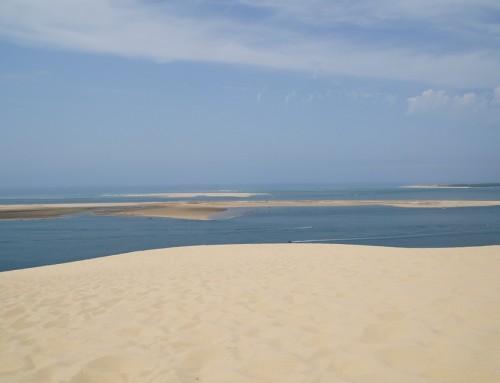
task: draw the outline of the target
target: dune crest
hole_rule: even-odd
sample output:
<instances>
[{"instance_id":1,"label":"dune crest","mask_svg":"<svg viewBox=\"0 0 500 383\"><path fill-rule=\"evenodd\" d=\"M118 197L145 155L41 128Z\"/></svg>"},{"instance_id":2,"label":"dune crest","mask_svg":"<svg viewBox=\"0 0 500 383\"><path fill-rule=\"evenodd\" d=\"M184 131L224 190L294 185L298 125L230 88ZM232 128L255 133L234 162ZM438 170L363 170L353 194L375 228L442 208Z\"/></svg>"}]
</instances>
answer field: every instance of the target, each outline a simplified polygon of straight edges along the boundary
<instances>
[{"instance_id":1,"label":"dune crest","mask_svg":"<svg viewBox=\"0 0 500 383\"><path fill-rule=\"evenodd\" d=\"M499 296L500 246L445 249L411 249L319 244L282 244L276 245L233 245L174 248L137 252L78 262L0 273L0 381L13 382L211 382L215 383L260 382L447 382L500 382L500 300Z\"/></svg>"}]
</instances>

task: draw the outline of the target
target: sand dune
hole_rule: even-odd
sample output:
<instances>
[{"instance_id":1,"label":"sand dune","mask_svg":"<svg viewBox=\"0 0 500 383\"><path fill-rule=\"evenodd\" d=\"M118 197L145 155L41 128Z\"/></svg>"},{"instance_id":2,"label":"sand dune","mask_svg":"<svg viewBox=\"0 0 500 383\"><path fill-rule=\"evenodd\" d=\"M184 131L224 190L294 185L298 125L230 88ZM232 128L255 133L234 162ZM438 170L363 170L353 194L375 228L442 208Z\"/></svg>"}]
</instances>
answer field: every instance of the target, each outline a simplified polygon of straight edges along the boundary
<instances>
[{"instance_id":1,"label":"sand dune","mask_svg":"<svg viewBox=\"0 0 500 383\"><path fill-rule=\"evenodd\" d=\"M500 246L448 249L402 249L339 245L238 245L189 247L138 252L73 263L0 273L0 382L210 382L217 383L260 382L346 382L363 383L392 382L495 383L500 381L500 278Z\"/></svg>"}]
</instances>

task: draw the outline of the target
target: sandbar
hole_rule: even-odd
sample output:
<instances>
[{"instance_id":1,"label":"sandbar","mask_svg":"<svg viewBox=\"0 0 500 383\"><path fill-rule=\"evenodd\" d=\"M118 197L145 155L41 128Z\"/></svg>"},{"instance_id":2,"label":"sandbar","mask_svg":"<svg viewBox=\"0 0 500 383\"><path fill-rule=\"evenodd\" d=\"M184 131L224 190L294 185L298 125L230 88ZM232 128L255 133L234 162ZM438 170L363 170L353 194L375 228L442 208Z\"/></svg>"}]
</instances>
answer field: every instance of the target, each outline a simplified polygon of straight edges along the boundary
<instances>
[{"instance_id":1,"label":"sandbar","mask_svg":"<svg viewBox=\"0 0 500 383\"><path fill-rule=\"evenodd\" d=\"M500 201L470 201L438 200L293 200L289 201L281 200L265 200L261 201L241 200L236 201L185 201L151 202L96 203L47 204L0 205L0 219L24 219L53 218L71 214L86 212L104 215L115 215L171 218L201 220L208 220L216 218L218 214L231 209L264 208L275 207L323 207L362 206L386 206L406 208L446 208L471 207L500 206Z\"/></svg>"},{"instance_id":2,"label":"sandbar","mask_svg":"<svg viewBox=\"0 0 500 383\"><path fill-rule=\"evenodd\" d=\"M433 185L429 184L431 185L413 185L403 186L400 188L415 189L469 189L472 187L470 186L462 186L442 185Z\"/></svg>"},{"instance_id":3,"label":"sandbar","mask_svg":"<svg viewBox=\"0 0 500 383\"><path fill-rule=\"evenodd\" d=\"M433 189L437 188L450 189L459 189L482 188L496 188L500 187L500 183L462 183L460 184L434 184L412 185L402 186L402 188Z\"/></svg>"},{"instance_id":4,"label":"sandbar","mask_svg":"<svg viewBox=\"0 0 500 383\"><path fill-rule=\"evenodd\" d=\"M53 218L73 214L77 214L87 212L95 212L105 208L112 210L113 209L125 208L132 209L139 207L148 207L155 204L154 202L143 202L139 203L133 202L123 202L119 203L72 203L50 204L20 204L0 205L0 219L30 219Z\"/></svg>"},{"instance_id":5,"label":"sandbar","mask_svg":"<svg viewBox=\"0 0 500 383\"><path fill-rule=\"evenodd\" d=\"M188 247L143 251L76 262L0 273L0 381L15 383L28 382L171 382L175 383L196 382L216 383L311 382L371 383L377 382L434 383L496 383L500 381L500 278L500 246L441 249L409 249L344 245L277 244L273 245L232 245Z\"/></svg>"},{"instance_id":6,"label":"sandbar","mask_svg":"<svg viewBox=\"0 0 500 383\"><path fill-rule=\"evenodd\" d=\"M180 192L178 193L147 193L129 194L125 194L109 195L111 196L134 197L150 197L173 198L184 198L207 197L225 197L246 198L259 195L264 195L268 193L258 193L236 192Z\"/></svg>"}]
</instances>

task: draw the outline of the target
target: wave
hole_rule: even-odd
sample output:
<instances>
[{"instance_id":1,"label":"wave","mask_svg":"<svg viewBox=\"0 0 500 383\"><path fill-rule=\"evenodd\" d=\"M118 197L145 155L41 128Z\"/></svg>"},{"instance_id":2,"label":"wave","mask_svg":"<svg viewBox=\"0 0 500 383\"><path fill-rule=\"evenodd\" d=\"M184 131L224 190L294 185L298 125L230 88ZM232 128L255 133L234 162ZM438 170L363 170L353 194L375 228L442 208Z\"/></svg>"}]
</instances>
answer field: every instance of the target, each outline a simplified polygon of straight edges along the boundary
<instances>
[{"instance_id":1,"label":"wave","mask_svg":"<svg viewBox=\"0 0 500 383\"><path fill-rule=\"evenodd\" d=\"M305 243L326 242L330 242L334 241L338 242L345 241L373 240L399 239L412 238L418 238L433 237L447 235L462 235L467 234L488 233L497 232L497 230L468 230L470 231L452 232L448 232L420 234L410 234L404 235L386 236L364 237L335 238L323 239L317 239L295 240L289 241L289 243Z\"/></svg>"},{"instance_id":2,"label":"wave","mask_svg":"<svg viewBox=\"0 0 500 383\"><path fill-rule=\"evenodd\" d=\"M283 228L280 230L308 230L313 229L313 226L306 226L302 227L297 227L287 228Z\"/></svg>"}]
</instances>

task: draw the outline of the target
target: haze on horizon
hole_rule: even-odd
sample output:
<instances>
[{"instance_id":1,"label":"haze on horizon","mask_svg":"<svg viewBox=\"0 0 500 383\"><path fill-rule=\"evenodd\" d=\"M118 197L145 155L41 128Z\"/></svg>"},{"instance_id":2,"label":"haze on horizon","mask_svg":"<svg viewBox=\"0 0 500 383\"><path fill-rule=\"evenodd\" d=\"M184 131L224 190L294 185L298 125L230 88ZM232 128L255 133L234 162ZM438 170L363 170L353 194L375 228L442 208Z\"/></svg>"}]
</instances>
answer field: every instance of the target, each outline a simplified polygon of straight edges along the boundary
<instances>
[{"instance_id":1,"label":"haze on horizon","mask_svg":"<svg viewBox=\"0 0 500 383\"><path fill-rule=\"evenodd\" d=\"M0 187L92 185L129 185L255 183L450 183L499 182L500 168L500 2L491 0L384 0L380 1L314 0L172 0L2 0L0 10Z\"/></svg>"}]
</instances>

